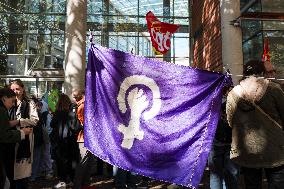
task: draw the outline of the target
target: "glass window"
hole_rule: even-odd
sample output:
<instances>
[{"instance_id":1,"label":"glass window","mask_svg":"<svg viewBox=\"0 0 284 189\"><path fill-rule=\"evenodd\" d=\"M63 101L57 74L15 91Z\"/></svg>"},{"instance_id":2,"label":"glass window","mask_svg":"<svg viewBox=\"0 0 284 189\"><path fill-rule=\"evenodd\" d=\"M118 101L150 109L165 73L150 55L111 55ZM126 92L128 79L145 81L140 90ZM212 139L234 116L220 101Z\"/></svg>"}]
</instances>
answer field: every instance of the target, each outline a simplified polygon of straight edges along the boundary
<instances>
[{"instance_id":1,"label":"glass window","mask_svg":"<svg viewBox=\"0 0 284 189\"><path fill-rule=\"evenodd\" d=\"M280 78L284 78L284 39L284 21L277 21L247 20L242 21L243 41L243 45L244 63L251 59L257 59L261 61L264 49L264 39L267 39L269 48L270 60L272 64L275 68L277 72L276 71L276 76Z\"/></svg>"},{"instance_id":2,"label":"glass window","mask_svg":"<svg viewBox=\"0 0 284 189\"><path fill-rule=\"evenodd\" d=\"M0 73L4 75L7 74L16 74L25 76L31 68L45 68L62 67L62 61L64 58L64 39L65 13L66 1L60 0L47 0L43 1L37 0L31 0L21 4L10 3L8 2L6 6L1 6L0 20L1 30L1 41L0 39L1 53L5 56L1 56L1 60ZM19 67L15 67L16 63Z\"/></svg>"},{"instance_id":3,"label":"glass window","mask_svg":"<svg viewBox=\"0 0 284 189\"><path fill-rule=\"evenodd\" d=\"M163 0L140 0L139 3L139 15L143 15L145 16L150 10L157 16L158 16L162 17L163 15Z\"/></svg>"},{"instance_id":4,"label":"glass window","mask_svg":"<svg viewBox=\"0 0 284 189\"><path fill-rule=\"evenodd\" d=\"M254 59L261 60L263 52L263 42L262 33L259 33L252 38L243 43L243 47L244 63L252 59Z\"/></svg>"},{"instance_id":5,"label":"glass window","mask_svg":"<svg viewBox=\"0 0 284 189\"><path fill-rule=\"evenodd\" d=\"M277 77L282 78L284 78L284 30L280 31L266 31L263 33L264 37L268 39L268 41L270 60L272 64L275 68Z\"/></svg>"},{"instance_id":6,"label":"glass window","mask_svg":"<svg viewBox=\"0 0 284 189\"><path fill-rule=\"evenodd\" d=\"M190 46L189 41L189 34L187 33L176 33L178 34L174 34L173 38L171 41L171 46L173 54L172 57L172 62L180 65L189 66L189 49L188 47ZM173 58L176 57L178 58Z\"/></svg>"},{"instance_id":7,"label":"glass window","mask_svg":"<svg viewBox=\"0 0 284 189\"><path fill-rule=\"evenodd\" d=\"M262 23L261 21L253 20L247 21L249 20L245 20L243 21L242 22L242 29L243 37L243 41L245 41L249 39L255 35L256 35L262 31Z\"/></svg>"},{"instance_id":8,"label":"glass window","mask_svg":"<svg viewBox=\"0 0 284 189\"><path fill-rule=\"evenodd\" d=\"M0 6L0 75L17 75L25 77L30 77L27 73L32 69L63 69L65 53L64 55L65 35L66 5L67 0L30 0L28 1L4 1L6 6ZM146 23L145 15L150 10L162 21L176 24L180 24L180 28L171 40L172 47L170 51L163 59L177 63L188 61L185 65L189 64L189 42L190 38L189 33L190 13L189 8L190 0L95 0L97 1L87 0L87 29L93 30L94 36L94 43L131 53L152 58L157 58L152 50L152 46Z\"/></svg>"},{"instance_id":9,"label":"glass window","mask_svg":"<svg viewBox=\"0 0 284 189\"><path fill-rule=\"evenodd\" d=\"M248 8L246 11L247 12L260 12L262 7L261 6L261 0L258 0L256 1L249 7ZM240 0L240 8L242 9L246 7L251 1L252 0Z\"/></svg>"},{"instance_id":10,"label":"glass window","mask_svg":"<svg viewBox=\"0 0 284 189\"><path fill-rule=\"evenodd\" d=\"M161 21L177 24L180 24L180 30L177 32L184 32L176 36L175 43L173 40L172 44L176 43L177 44L181 42L184 50L188 54L183 54L180 50L176 53L175 47L171 49L167 55L171 58L166 60L174 62L177 59L188 61L185 65L189 65L189 23L189 0L135 0L131 1L127 0L110 0L108 5L107 1L98 1L98 3L91 3L92 10L101 10L94 13L88 12L88 16L89 28L93 30L102 32L100 45L109 47L139 55L150 57L154 56L152 49L151 42L146 23L145 15L151 10Z\"/></svg>"},{"instance_id":11,"label":"glass window","mask_svg":"<svg viewBox=\"0 0 284 189\"><path fill-rule=\"evenodd\" d=\"M283 0L261 0L262 6L262 12L272 12L277 13L275 12L282 13L283 13L284 8L284 4Z\"/></svg>"}]
</instances>

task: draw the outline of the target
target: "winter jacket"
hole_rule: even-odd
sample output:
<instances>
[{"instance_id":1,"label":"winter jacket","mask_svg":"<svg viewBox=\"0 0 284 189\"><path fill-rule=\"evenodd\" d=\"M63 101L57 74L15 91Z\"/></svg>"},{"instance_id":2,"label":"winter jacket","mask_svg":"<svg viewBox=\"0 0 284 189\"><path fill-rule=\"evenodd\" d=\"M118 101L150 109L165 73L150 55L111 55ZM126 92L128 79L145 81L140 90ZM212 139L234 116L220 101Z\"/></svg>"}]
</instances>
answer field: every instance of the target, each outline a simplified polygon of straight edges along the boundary
<instances>
[{"instance_id":1,"label":"winter jacket","mask_svg":"<svg viewBox=\"0 0 284 189\"><path fill-rule=\"evenodd\" d=\"M279 85L262 78L257 78L252 76L240 82L240 84L233 88L228 95L227 100L226 110L228 122L232 129L232 141L230 157L238 164L245 167L266 168L276 167L284 164L284 133L283 129L284 117L284 94ZM278 126L253 105L258 105L261 109L279 124L282 128Z\"/></svg>"},{"instance_id":2,"label":"winter jacket","mask_svg":"<svg viewBox=\"0 0 284 189\"><path fill-rule=\"evenodd\" d=\"M11 129L11 127L9 123L9 119L8 115L7 110L2 103L1 101L0 103L0 142L1 146L3 143L13 143L20 142L21 140L21 133L19 130L15 130Z\"/></svg>"},{"instance_id":3,"label":"winter jacket","mask_svg":"<svg viewBox=\"0 0 284 189\"><path fill-rule=\"evenodd\" d=\"M0 188L5 188L6 180L6 175L7 177L6 170L7 166L5 163L5 159L13 158L8 155L6 149L9 148L8 142L9 144L13 143L20 142L23 137L21 137L22 133L21 135L22 132L17 130L12 129L9 123L9 119L7 110L2 101L1 99L0 102L0 149L1 153L0 158Z\"/></svg>"},{"instance_id":4,"label":"winter jacket","mask_svg":"<svg viewBox=\"0 0 284 189\"><path fill-rule=\"evenodd\" d=\"M77 138L76 134L78 129L76 123L76 117L74 112L70 110L69 112L63 111L57 111L55 112L51 122L50 125L53 129L50 135L50 140L52 147L52 158L57 160L59 159L63 161L63 159L68 160L72 160L79 161L79 150L78 145L76 140Z\"/></svg>"}]
</instances>

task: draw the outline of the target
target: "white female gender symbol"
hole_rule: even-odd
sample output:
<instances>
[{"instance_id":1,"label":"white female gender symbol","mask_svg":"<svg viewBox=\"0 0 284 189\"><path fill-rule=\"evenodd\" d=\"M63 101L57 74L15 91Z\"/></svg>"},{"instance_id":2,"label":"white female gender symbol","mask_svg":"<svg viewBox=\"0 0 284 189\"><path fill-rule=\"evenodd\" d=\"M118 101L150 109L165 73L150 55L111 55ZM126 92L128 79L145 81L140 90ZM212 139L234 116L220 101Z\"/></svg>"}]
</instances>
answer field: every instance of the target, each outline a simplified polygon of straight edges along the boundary
<instances>
[{"instance_id":1,"label":"white female gender symbol","mask_svg":"<svg viewBox=\"0 0 284 189\"><path fill-rule=\"evenodd\" d=\"M140 130L140 119L142 116L142 112L148 107L149 103L147 100L147 96L143 94L143 90L141 88L139 91L137 87L129 92L127 99L131 113L130 115L130 119L128 127L122 124L118 125L118 130L124 135L123 140L121 146L125 148L130 149L133 145L134 139L142 140L144 137L144 132ZM133 85L144 85L148 87L152 91L153 95L153 101L151 109L148 111L143 113L144 120L148 120L156 116L160 110L161 106L160 91L158 86L154 80L150 78L143 75L135 75L125 78L120 87L120 90L117 99L119 106L120 112L125 113L127 109L126 106L125 97L127 89Z\"/></svg>"}]
</instances>

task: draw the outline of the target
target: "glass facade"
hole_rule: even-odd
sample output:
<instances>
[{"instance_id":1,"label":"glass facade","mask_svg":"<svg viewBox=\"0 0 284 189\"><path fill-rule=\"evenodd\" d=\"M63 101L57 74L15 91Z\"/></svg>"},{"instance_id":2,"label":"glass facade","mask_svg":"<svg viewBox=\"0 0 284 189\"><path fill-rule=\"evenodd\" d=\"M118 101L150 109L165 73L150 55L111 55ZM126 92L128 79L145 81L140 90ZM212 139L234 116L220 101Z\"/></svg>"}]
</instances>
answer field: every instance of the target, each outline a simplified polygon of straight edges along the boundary
<instances>
[{"instance_id":1,"label":"glass facade","mask_svg":"<svg viewBox=\"0 0 284 189\"><path fill-rule=\"evenodd\" d=\"M64 80L64 46L65 36L68 35L65 31L66 11L66 0L0 0L0 86L15 78L20 78L25 81L29 91L41 95L46 91L54 87L61 87ZM145 15L150 10L162 21L181 25L177 33L173 36L171 41L172 47L170 52L163 57L157 57L164 60L179 64L190 65L189 45L190 41L190 30L189 25L190 21L189 0L95 0L87 0L87 28L86 35L90 35L88 31L92 31L94 35L94 42L103 46L112 48L135 54L152 58L156 58L152 50L150 38L146 24Z\"/></svg>"},{"instance_id":2,"label":"glass facade","mask_svg":"<svg viewBox=\"0 0 284 189\"><path fill-rule=\"evenodd\" d=\"M64 47L64 33L66 9L66 1L60 0L45 0L41 1L37 0L17 0L11 1L5 0L1 0L0 5L0 86L6 84L11 80L17 78L21 78L24 82L29 92L38 95L42 94L52 86L56 86L63 83L63 75L48 75L49 72L54 73L58 72L63 73ZM37 75L34 71L38 72L43 70L46 74Z\"/></svg>"},{"instance_id":3,"label":"glass facade","mask_svg":"<svg viewBox=\"0 0 284 189\"><path fill-rule=\"evenodd\" d=\"M46 91L54 87L61 87L64 80L64 58L65 38L68 34L65 32L66 12L66 0L0 0L0 87L15 78L20 78L25 81L32 91L38 91L38 95L42 94ZM88 40L89 31L93 32L95 43L104 46L146 57L153 58L157 58L177 64L186 65L190 65L191 61L190 49L191 38L190 33L191 13L190 0L94 0L87 0L87 29L86 34ZM257 19L243 19L241 23L243 34L243 48L244 62L253 59L261 59L263 52L263 42L266 37L269 41L271 60L272 64L276 67L278 76L283 78L284 74L284 20L267 20L255 18ZM171 37L171 49L165 56L157 56L153 53L150 38L147 27L145 16L148 11L152 11L161 21L180 25L180 29ZM258 0L251 4L252 0L240 0L241 9L247 8L242 13L274 13L279 14L283 13L284 7L283 0Z\"/></svg>"},{"instance_id":4,"label":"glass facade","mask_svg":"<svg viewBox=\"0 0 284 189\"><path fill-rule=\"evenodd\" d=\"M64 39L65 1L60 0L50 1L26 1L16 0L14 1L1 1L1 15L1 40L0 44L1 52L1 65L0 74L15 75L26 75L28 70L32 67L35 68L49 68L53 67L62 69L64 56ZM55 3L52 7L51 3Z\"/></svg>"},{"instance_id":5,"label":"glass facade","mask_svg":"<svg viewBox=\"0 0 284 189\"><path fill-rule=\"evenodd\" d=\"M190 40L189 32L190 30L189 25L190 21L189 0L131 0L133 1L125 0L100 0L98 1L88 1L88 29L95 32L95 42L103 46L109 47L138 55L155 58L154 52L151 49L151 42L146 23L145 15L151 10L161 21L170 23L179 24L181 27L173 37L171 42L172 48L170 52L162 58L163 60L179 64L188 65L190 64L189 45L185 46ZM177 46L177 42L183 44Z\"/></svg>"},{"instance_id":6,"label":"glass facade","mask_svg":"<svg viewBox=\"0 0 284 189\"><path fill-rule=\"evenodd\" d=\"M283 0L258 0L250 6L248 8L244 13L259 13L258 17L247 19L242 19L241 24L243 35L243 47L244 63L251 59L257 59L261 60L264 50L264 40L268 38L268 43L270 52L271 62L276 70L276 78L284 78L284 23L283 19L274 19L272 15L284 16L283 9L284 11L284 5ZM251 0L241 0L241 9L245 7ZM263 18L259 17L260 14L266 15L266 18L262 17Z\"/></svg>"}]
</instances>

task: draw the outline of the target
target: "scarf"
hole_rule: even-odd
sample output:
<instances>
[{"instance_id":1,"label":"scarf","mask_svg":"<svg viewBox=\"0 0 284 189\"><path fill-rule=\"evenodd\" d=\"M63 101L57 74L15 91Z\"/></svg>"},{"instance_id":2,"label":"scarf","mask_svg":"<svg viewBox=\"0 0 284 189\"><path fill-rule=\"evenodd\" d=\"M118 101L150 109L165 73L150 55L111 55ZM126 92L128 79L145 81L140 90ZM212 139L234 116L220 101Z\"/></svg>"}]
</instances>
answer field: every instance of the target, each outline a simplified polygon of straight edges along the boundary
<instances>
[{"instance_id":1,"label":"scarf","mask_svg":"<svg viewBox=\"0 0 284 189\"><path fill-rule=\"evenodd\" d=\"M16 162L20 162L23 159L31 158L31 153L30 144L29 135L26 135L24 140L21 140L21 142L19 144L16 155ZM20 108L20 118L29 118L29 102L25 100L23 100L21 104L18 106L13 107L10 111L10 119L12 120L16 119L17 115L16 114L18 109Z\"/></svg>"}]
</instances>

